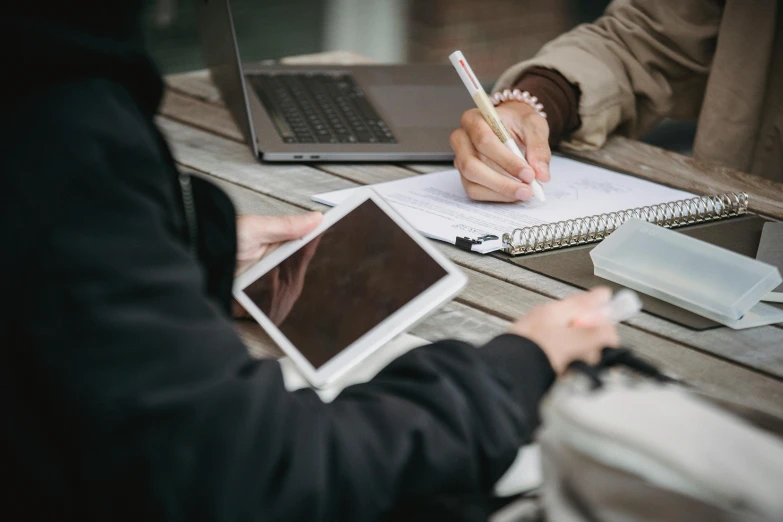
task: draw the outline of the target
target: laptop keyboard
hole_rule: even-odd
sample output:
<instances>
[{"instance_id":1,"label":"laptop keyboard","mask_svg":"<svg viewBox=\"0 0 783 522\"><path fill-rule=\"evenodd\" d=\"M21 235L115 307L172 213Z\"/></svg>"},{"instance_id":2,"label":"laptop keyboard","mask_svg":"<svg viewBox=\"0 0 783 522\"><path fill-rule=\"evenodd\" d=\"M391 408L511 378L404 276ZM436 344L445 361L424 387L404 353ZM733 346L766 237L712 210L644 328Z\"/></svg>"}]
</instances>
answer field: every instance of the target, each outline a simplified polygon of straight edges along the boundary
<instances>
[{"instance_id":1,"label":"laptop keyboard","mask_svg":"<svg viewBox=\"0 0 783 522\"><path fill-rule=\"evenodd\" d=\"M329 74L283 73L279 74L252 74L247 77L259 97L285 143L398 143L390 129L374 109L362 90L351 76L343 74L333 75Z\"/></svg>"}]
</instances>

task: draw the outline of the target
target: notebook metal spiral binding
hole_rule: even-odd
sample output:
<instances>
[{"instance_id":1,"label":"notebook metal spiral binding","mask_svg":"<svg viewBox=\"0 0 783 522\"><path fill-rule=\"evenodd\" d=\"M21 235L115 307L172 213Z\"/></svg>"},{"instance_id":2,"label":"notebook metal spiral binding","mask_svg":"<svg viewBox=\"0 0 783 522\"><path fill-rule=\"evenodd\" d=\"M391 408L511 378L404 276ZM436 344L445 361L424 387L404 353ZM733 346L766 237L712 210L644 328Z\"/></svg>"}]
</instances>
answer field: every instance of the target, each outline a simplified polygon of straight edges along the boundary
<instances>
[{"instance_id":1,"label":"notebook metal spiral binding","mask_svg":"<svg viewBox=\"0 0 783 522\"><path fill-rule=\"evenodd\" d=\"M731 192L718 195L703 196L667 203L642 207L518 229L503 235L503 250L510 255L520 255L551 250L600 241L610 234L630 218L638 218L668 228L727 218L744 214L748 207L748 195L744 193L735 193Z\"/></svg>"}]
</instances>

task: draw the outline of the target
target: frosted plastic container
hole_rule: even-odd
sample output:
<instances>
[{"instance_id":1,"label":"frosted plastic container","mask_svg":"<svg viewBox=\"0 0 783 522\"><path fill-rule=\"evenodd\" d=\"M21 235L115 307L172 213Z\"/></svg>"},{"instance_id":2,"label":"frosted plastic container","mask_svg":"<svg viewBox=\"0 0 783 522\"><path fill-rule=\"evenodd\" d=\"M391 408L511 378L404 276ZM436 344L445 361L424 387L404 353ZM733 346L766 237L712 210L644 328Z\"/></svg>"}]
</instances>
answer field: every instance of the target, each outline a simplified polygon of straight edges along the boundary
<instances>
[{"instance_id":1,"label":"frosted plastic container","mask_svg":"<svg viewBox=\"0 0 783 522\"><path fill-rule=\"evenodd\" d=\"M633 217L601 242L590 254L593 261L596 275L708 317L718 317L735 320L740 318L781 282L781 276L777 268L767 264Z\"/></svg>"}]
</instances>

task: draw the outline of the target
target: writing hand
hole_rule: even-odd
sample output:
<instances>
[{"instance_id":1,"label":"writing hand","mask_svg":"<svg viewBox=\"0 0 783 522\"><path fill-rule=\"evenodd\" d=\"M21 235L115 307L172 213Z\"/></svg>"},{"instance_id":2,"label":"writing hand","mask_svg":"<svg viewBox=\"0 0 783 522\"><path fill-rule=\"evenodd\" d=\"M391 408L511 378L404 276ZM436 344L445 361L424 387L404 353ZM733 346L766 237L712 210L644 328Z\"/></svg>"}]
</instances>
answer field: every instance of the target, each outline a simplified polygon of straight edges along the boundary
<instances>
[{"instance_id":1,"label":"writing hand","mask_svg":"<svg viewBox=\"0 0 783 522\"><path fill-rule=\"evenodd\" d=\"M461 127L452 133L450 142L455 154L454 166L460 171L462 182L468 196L475 200L509 202L529 200L533 194L529 183L534 179L547 183L550 179L549 164L551 157L549 142L549 127L546 119L524 102L506 102L497 107L498 113L527 159L520 158L504 146L490 128L478 109L467 110L462 116Z\"/></svg>"}]
</instances>

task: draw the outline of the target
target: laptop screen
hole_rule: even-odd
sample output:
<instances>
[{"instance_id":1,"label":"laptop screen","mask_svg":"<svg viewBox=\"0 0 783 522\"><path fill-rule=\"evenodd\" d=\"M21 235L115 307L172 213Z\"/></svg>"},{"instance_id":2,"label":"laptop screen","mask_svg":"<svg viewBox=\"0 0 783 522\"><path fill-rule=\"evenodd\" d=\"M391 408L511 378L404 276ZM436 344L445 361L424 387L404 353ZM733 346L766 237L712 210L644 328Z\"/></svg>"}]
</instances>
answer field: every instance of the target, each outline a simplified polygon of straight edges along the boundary
<instances>
[{"instance_id":1,"label":"laptop screen","mask_svg":"<svg viewBox=\"0 0 783 522\"><path fill-rule=\"evenodd\" d=\"M205 62L209 70L213 81L220 91L223 99L241 130L245 139L251 146L257 157L259 152L255 133L252 125L240 56L236 38L229 0L196 0L199 37Z\"/></svg>"}]
</instances>

